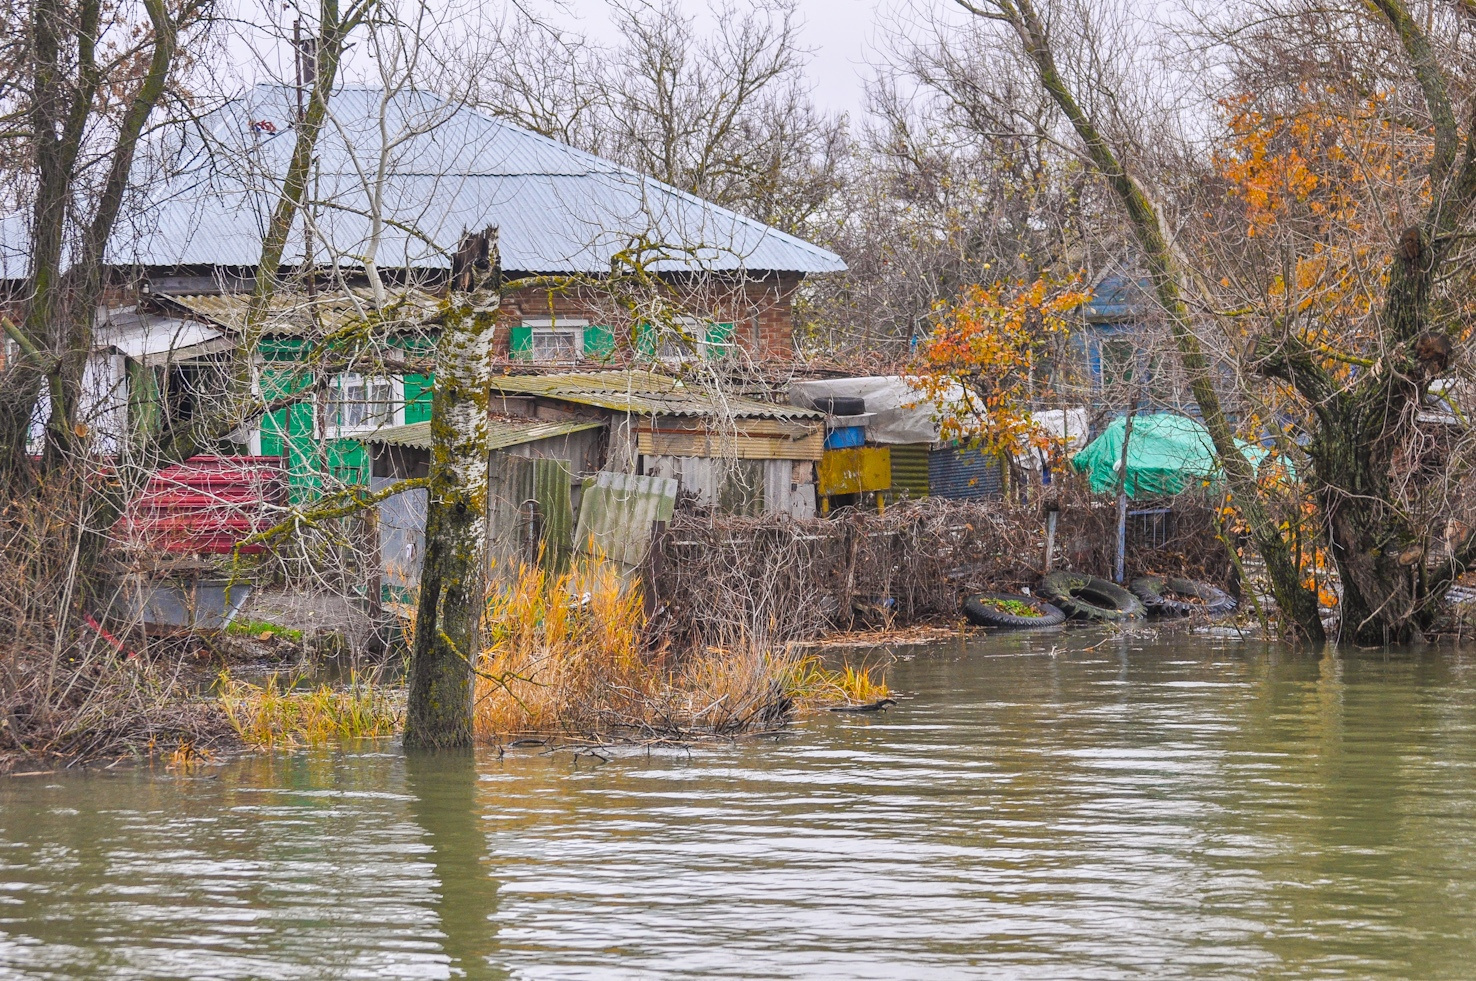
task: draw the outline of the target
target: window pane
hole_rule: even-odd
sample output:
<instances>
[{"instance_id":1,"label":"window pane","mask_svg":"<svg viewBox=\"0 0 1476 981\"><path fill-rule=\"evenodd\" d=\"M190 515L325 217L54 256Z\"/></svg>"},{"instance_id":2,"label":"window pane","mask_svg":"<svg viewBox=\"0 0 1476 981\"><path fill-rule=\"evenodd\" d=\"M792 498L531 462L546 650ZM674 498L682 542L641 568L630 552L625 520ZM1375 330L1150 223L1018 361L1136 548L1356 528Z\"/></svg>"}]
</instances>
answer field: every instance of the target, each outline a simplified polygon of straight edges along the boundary
<instances>
[{"instance_id":1,"label":"window pane","mask_svg":"<svg viewBox=\"0 0 1476 981\"><path fill-rule=\"evenodd\" d=\"M557 330L538 328L532 332L532 352L535 360L544 361L573 361L577 359L577 347L576 332L572 330Z\"/></svg>"},{"instance_id":2,"label":"window pane","mask_svg":"<svg viewBox=\"0 0 1476 981\"><path fill-rule=\"evenodd\" d=\"M341 404L340 417L340 425L351 428L362 426L364 419L364 409L365 387L362 379L351 378L343 381L340 391Z\"/></svg>"},{"instance_id":3,"label":"window pane","mask_svg":"<svg viewBox=\"0 0 1476 981\"><path fill-rule=\"evenodd\" d=\"M342 376L336 396L333 417L340 428L347 430L376 428L393 422L396 408L395 392L393 379L384 377L365 379L358 376Z\"/></svg>"},{"instance_id":4,"label":"window pane","mask_svg":"<svg viewBox=\"0 0 1476 981\"><path fill-rule=\"evenodd\" d=\"M372 379L371 386L371 404L366 414L366 421L369 425L380 426L389 424L393 418L393 385L390 379L384 378Z\"/></svg>"}]
</instances>

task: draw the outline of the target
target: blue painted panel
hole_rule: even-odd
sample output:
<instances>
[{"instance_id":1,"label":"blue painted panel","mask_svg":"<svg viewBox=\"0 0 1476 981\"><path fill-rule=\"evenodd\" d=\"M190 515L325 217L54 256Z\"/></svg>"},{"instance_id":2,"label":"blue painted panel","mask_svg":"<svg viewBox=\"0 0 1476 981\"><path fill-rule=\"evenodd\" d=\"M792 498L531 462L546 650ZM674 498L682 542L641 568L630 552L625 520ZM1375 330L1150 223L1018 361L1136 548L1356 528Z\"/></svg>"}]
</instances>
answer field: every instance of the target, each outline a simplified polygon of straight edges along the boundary
<instances>
[{"instance_id":1,"label":"blue painted panel","mask_svg":"<svg viewBox=\"0 0 1476 981\"><path fill-rule=\"evenodd\" d=\"M829 430L826 434L824 444L824 449L842 449L860 447L865 444L865 427L853 426Z\"/></svg>"},{"instance_id":2,"label":"blue painted panel","mask_svg":"<svg viewBox=\"0 0 1476 981\"><path fill-rule=\"evenodd\" d=\"M931 451L928 456L928 491L932 496L955 499L996 498L1002 496L1003 488L1001 464L998 458L984 453L979 448L959 447L946 447Z\"/></svg>"}]
</instances>

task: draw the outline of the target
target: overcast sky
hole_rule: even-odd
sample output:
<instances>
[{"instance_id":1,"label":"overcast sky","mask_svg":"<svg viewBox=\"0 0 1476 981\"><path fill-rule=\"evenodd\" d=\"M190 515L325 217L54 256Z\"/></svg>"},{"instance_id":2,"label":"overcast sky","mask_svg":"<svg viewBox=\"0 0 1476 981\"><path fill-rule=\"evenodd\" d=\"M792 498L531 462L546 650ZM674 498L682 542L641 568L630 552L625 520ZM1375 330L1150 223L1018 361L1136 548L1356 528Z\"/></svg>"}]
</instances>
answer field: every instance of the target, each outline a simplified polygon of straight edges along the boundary
<instances>
[{"instance_id":1,"label":"overcast sky","mask_svg":"<svg viewBox=\"0 0 1476 981\"><path fill-rule=\"evenodd\" d=\"M804 22L804 45L814 52L808 73L814 85L815 100L823 108L855 114L863 107L865 79L871 74L867 64L880 40L877 35L878 20L895 8L895 0L799 0L799 9ZM564 0L580 31L597 40L616 40L608 15L609 7L606 0ZM682 0L682 6L698 17L700 24L707 13L707 0ZM555 21L564 19L555 13Z\"/></svg>"}]
</instances>

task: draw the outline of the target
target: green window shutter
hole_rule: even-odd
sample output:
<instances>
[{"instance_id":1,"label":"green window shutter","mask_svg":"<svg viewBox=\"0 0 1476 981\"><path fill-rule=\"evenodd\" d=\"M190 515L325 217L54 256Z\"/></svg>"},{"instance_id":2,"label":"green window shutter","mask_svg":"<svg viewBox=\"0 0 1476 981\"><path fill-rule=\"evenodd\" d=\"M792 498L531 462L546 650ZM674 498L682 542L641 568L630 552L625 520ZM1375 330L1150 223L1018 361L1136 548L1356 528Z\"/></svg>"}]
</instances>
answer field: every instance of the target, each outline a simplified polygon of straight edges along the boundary
<instances>
[{"instance_id":1,"label":"green window shutter","mask_svg":"<svg viewBox=\"0 0 1476 981\"><path fill-rule=\"evenodd\" d=\"M261 423L261 453L267 456L286 456L291 408L284 408L263 416ZM293 393L301 385L295 383L296 371L278 368L263 371L260 382L262 397L269 402Z\"/></svg>"},{"instance_id":2,"label":"green window shutter","mask_svg":"<svg viewBox=\"0 0 1476 981\"><path fill-rule=\"evenodd\" d=\"M732 337L735 331L735 323L710 323L707 327L705 340L708 346L707 358L721 357L732 343Z\"/></svg>"},{"instance_id":3,"label":"green window shutter","mask_svg":"<svg viewBox=\"0 0 1476 981\"><path fill-rule=\"evenodd\" d=\"M299 361L307 351L308 346L302 338L283 337L264 337L258 342L257 349L265 361Z\"/></svg>"},{"instance_id":4,"label":"green window shutter","mask_svg":"<svg viewBox=\"0 0 1476 981\"><path fill-rule=\"evenodd\" d=\"M635 331L635 346L638 353L647 357L653 357L657 354L658 346L658 335L656 330L651 324L642 322L637 325Z\"/></svg>"},{"instance_id":5,"label":"green window shutter","mask_svg":"<svg viewBox=\"0 0 1476 981\"><path fill-rule=\"evenodd\" d=\"M262 456L285 456L284 436L286 427L286 410L280 410L262 417L261 426L260 448Z\"/></svg>"},{"instance_id":6,"label":"green window shutter","mask_svg":"<svg viewBox=\"0 0 1476 981\"><path fill-rule=\"evenodd\" d=\"M607 326L591 325L584 328L583 347L583 354L586 359L601 361L609 361L613 355L615 350L615 342L613 330Z\"/></svg>"},{"instance_id":7,"label":"green window shutter","mask_svg":"<svg viewBox=\"0 0 1476 981\"><path fill-rule=\"evenodd\" d=\"M404 421L407 425L429 421L431 417L433 376L426 374L411 374L404 376L404 392L405 404Z\"/></svg>"},{"instance_id":8,"label":"green window shutter","mask_svg":"<svg viewBox=\"0 0 1476 981\"><path fill-rule=\"evenodd\" d=\"M369 469L369 457L363 443L353 440L336 440L328 446L327 462L334 477L344 485L363 485L368 483Z\"/></svg>"},{"instance_id":9,"label":"green window shutter","mask_svg":"<svg viewBox=\"0 0 1476 981\"><path fill-rule=\"evenodd\" d=\"M532 337L532 328L525 326L515 326L510 329L509 336L509 345L511 357L518 360L533 360Z\"/></svg>"}]
</instances>

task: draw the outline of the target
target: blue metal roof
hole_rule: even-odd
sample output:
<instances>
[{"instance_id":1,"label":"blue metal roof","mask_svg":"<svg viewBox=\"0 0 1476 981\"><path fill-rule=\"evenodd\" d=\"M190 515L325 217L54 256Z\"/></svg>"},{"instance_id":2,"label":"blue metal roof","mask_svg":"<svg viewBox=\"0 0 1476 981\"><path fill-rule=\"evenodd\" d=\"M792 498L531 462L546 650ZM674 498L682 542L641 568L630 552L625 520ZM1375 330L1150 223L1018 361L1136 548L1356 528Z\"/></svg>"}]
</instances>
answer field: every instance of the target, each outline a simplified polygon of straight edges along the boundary
<instances>
[{"instance_id":1,"label":"blue metal roof","mask_svg":"<svg viewBox=\"0 0 1476 981\"><path fill-rule=\"evenodd\" d=\"M652 264L661 271L689 270L818 273L844 270L844 261L824 249L592 155L424 92L343 88L330 101L331 118L319 142L314 251L318 262L360 266L371 236L370 206L374 174L383 166L383 225L375 259L382 268L445 268L463 231L498 226L504 269L526 272L607 274L613 255L640 236L682 250ZM295 88L261 84L190 125L164 133L134 171L140 196L115 233L109 259L118 264L252 266L259 258L261 240L294 144ZM303 221L298 220L283 260L290 265L305 260ZM0 226L0 254L15 236L11 228ZM381 112L387 121L390 148L382 153Z\"/></svg>"}]
</instances>

